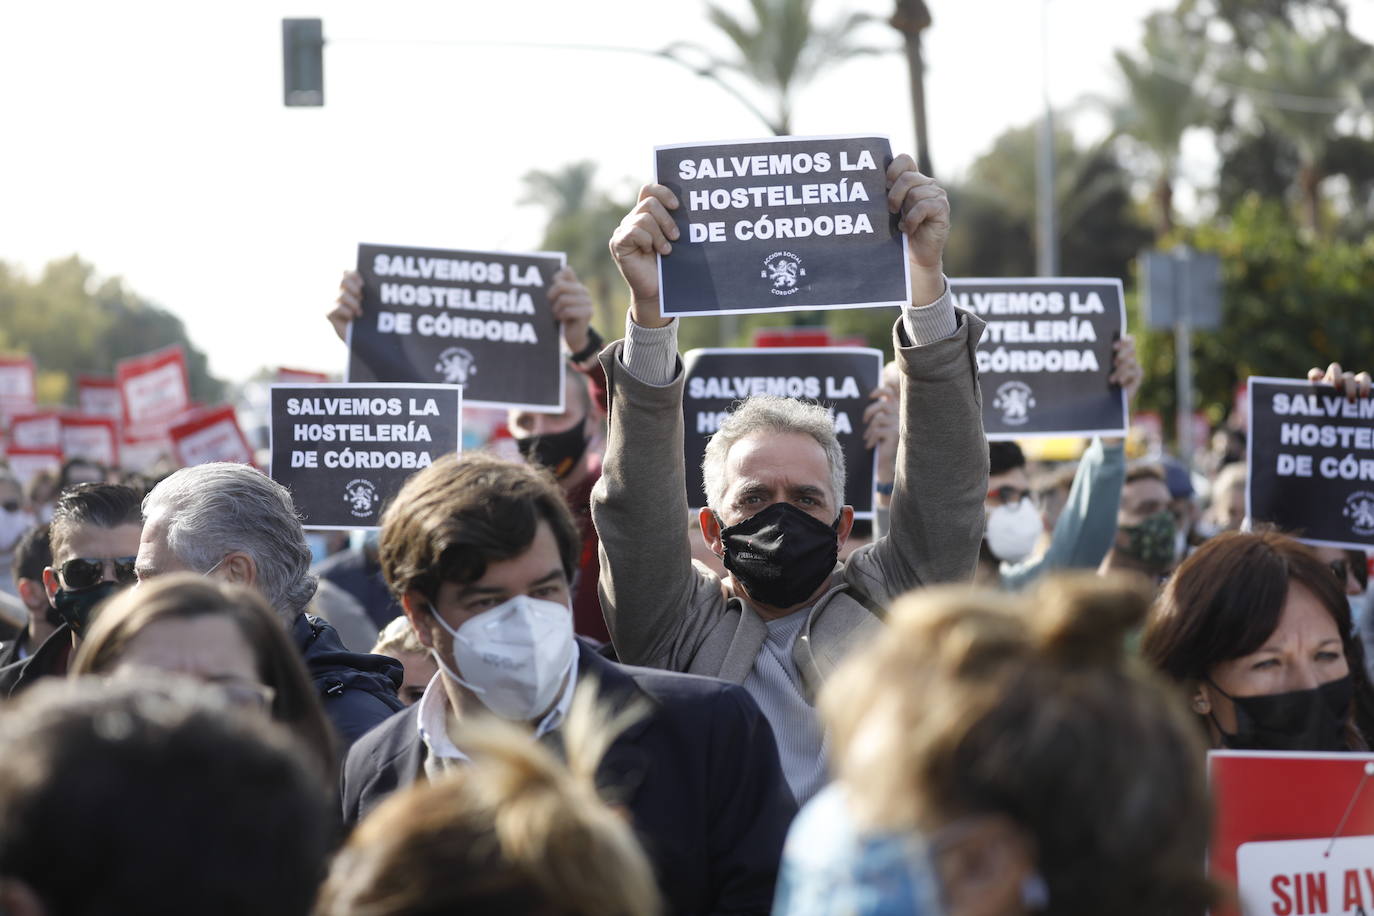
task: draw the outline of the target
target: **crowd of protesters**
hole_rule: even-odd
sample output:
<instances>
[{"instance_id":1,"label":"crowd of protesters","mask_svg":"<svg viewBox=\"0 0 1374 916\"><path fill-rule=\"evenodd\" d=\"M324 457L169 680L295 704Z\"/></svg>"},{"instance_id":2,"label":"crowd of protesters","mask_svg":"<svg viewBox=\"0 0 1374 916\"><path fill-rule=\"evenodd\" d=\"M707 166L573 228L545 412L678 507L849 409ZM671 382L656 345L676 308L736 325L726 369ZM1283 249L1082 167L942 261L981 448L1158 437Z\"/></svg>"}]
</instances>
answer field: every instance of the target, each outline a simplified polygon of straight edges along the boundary
<instances>
[{"instance_id":1,"label":"crowd of protesters","mask_svg":"<svg viewBox=\"0 0 1374 916\"><path fill-rule=\"evenodd\" d=\"M79 461L27 488L0 469L1 612L10 627L0 661L0 913L49 916L107 913L530 914L1201 914L1225 893L1204 874L1212 810L1204 774L1206 748L1324 751L1369 750L1374 731L1364 553L1309 546L1244 516L1244 455L1230 429L1196 465L1129 461L1122 440L1094 439L1074 465L1044 466L984 434L975 358L984 323L954 305L941 264L951 220L945 192L902 155L888 169L889 206L908 242L912 298L892 326L893 359L864 419L881 498L872 536L857 534L842 452L826 409L795 399L756 396L739 403L709 442L703 467L705 510L687 511L678 322L659 313L657 258L672 256L678 200L666 186L648 184L609 242L632 301L622 338L608 344L591 327L592 297L568 268L551 289L573 393L562 415L512 412L508 426L519 452L448 455L410 477L374 531L314 566L290 492L250 466L212 462L145 481ZM362 278L347 272L329 319L341 337L362 312ZM1109 381L1133 398L1143 376L1130 338L1118 340ZM1370 378L1332 365L1311 378L1368 399Z\"/></svg>"}]
</instances>

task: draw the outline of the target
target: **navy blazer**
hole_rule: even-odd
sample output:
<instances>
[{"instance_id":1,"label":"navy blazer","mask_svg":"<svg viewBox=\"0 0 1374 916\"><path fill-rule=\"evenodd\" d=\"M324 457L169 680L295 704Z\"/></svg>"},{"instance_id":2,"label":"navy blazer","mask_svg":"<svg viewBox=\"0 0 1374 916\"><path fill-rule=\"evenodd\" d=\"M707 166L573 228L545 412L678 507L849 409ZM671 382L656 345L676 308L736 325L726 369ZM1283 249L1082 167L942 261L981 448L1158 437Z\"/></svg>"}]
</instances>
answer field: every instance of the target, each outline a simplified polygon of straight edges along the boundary
<instances>
[{"instance_id":1,"label":"navy blazer","mask_svg":"<svg viewBox=\"0 0 1374 916\"><path fill-rule=\"evenodd\" d=\"M595 677L600 698L614 709L637 699L648 703L652 712L616 739L598 770L598 782L608 800L624 805L632 814L635 829L653 864L669 913L769 913L784 839L796 806L782 773L772 731L752 697L740 687L715 679L620 665L610 662L579 641L579 679ZM391 792L422 778L426 749L418 734L418 703L362 736L350 749L342 773L343 816L351 827Z\"/></svg>"}]
</instances>

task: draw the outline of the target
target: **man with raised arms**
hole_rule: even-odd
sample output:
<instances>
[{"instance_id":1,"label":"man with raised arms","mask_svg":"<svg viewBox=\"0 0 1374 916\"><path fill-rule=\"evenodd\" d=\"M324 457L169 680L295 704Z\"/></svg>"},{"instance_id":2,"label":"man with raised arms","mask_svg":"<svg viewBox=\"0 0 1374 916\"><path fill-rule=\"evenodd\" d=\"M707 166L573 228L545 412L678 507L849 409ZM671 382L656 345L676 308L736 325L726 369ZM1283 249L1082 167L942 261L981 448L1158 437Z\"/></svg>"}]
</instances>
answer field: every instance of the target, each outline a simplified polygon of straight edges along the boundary
<instances>
[{"instance_id":1,"label":"man with raised arms","mask_svg":"<svg viewBox=\"0 0 1374 916\"><path fill-rule=\"evenodd\" d=\"M847 651L877 628L884 609L896 595L921 585L972 579L981 540L988 465L974 355L984 323L953 306L942 271L942 254L950 227L946 193L904 154L887 167L888 205L909 241L911 301L894 325L894 346L901 373L900 441L889 534L838 564L837 551L850 534L854 510L844 503L844 461L826 410L785 398L750 397L727 419L709 443L703 468L708 508L699 513L704 540L729 571L724 579L692 562L685 515L682 391L684 372L677 355L677 321L660 316L657 256L670 257L679 235L670 212L682 204L666 186L649 184L610 240L611 252L632 293L626 336L601 354L610 392L609 433L603 475L593 496L593 516L601 541L601 596L616 649L624 662L718 677L745 686L772 725L789 785L803 802L825 782L824 735L812 704L817 690Z\"/></svg>"}]
</instances>

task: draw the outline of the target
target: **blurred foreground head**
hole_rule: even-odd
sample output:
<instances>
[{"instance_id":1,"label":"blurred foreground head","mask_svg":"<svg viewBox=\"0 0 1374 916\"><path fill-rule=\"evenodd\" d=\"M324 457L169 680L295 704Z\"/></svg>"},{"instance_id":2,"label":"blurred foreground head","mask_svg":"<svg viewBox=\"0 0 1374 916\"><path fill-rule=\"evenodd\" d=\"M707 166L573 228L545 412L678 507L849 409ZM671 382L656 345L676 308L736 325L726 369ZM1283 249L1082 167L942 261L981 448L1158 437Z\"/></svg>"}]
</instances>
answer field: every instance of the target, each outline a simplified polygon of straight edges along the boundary
<instances>
[{"instance_id":1,"label":"blurred foreground head","mask_svg":"<svg viewBox=\"0 0 1374 916\"><path fill-rule=\"evenodd\" d=\"M594 689L579 688L563 730L568 759L566 766L520 728L490 718L466 725L462 745L472 756L473 764L391 796L361 823L337 857L322 892L315 916L439 916L454 913L483 916L651 916L661 909L652 868L625 817L598 797L593 775L606 746L638 714L632 710L609 722L596 710Z\"/></svg>"},{"instance_id":2,"label":"blurred foreground head","mask_svg":"<svg viewBox=\"0 0 1374 916\"><path fill-rule=\"evenodd\" d=\"M1150 594L1128 581L1085 576L1049 580L1028 599L961 589L926 589L896 602L881 636L848 659L822 694L821 710L833 736L834 764L859 830L922 837L947 914L1052 912L1061 916L1202 913L1210 896L1203 866L1209 821L1200 740L1179 698L1142 664L1123 656L1124 636L1145 617Z\"/></svg>"},{"instance_id":3,"label":"blurred foreground head","mask_svg":"<svg viewBox=\"0 0 1374 916\"><path fill-rule=\"evenodd\" d=\"M37 685L0 714L0 911L10 916L92 916L117 913L164 914L299 916L308 912L325 863L331 823L326 798L312 764L288 734L263 717L236 712L220 695L188 680L53 681Z\"/></svg>"}]
</instances>

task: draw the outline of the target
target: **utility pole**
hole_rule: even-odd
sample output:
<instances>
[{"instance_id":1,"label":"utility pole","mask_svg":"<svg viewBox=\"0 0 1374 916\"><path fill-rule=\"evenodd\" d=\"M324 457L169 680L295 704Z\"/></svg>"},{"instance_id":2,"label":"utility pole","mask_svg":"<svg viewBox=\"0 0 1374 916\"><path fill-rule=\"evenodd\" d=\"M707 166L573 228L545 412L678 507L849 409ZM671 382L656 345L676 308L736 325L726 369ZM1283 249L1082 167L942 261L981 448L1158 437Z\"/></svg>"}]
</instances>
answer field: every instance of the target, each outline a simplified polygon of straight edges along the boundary
<instances>
[{"instance_id":1,"label":"utility pole","mask_svg":"<svg viewBox=\"0 0 1374 916\"><path fill-rule=\"evenodd\" d=\"M1049 0L1041 0L1042 91L1044 99L1044 116L1041 127L1037 171L1037 209L1038 221L1037 244L1037 273L1041 276L1050 277L1059 275L1059 266L1055 190L1055 159L1053 118L1049 87Z\"/></svg>"},{"instance_id":2,"label":"utility pole","mask_svg":"<svg viewBox=\"0 0 1374 916\"><path fill-rule=\"evenodd\" d=\"M932 17L924 0L896 0L896 9L889 21L890 25L902 34L908 63L915 135L918 171L927 176L933 176L933 167L930 155L924 87L924 67L921 44L922 32L932 24Z\"/></svg>"}]
</instances>

